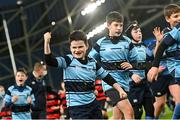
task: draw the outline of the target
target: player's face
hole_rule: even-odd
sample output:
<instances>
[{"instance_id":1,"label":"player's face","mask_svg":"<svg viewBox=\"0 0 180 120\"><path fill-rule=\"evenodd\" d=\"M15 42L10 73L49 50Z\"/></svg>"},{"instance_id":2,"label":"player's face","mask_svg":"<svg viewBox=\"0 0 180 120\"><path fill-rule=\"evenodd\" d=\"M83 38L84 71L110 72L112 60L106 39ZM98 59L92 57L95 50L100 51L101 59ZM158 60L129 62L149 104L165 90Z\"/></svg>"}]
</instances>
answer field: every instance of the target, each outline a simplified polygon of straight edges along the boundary
<instances>
[{"instance_id":1,"label":"player's face","mask_svg":"<svg viewBox=\"0 0 180 120\"><path fill-rule=\"evenodd\" d=\"M22 72L17 72L16 75L16 84L19 86L25 85L24 84L27 78L26 74Z\"/></svg>"},{"instance_id":2,"label":"player's face","mask_svg":"<svg viewBox=\"0 0 180 120\"><path fill-rule=\"evenodd\" d=\"M39 79L42 79L47 73L46 65L42 65L44 66L40 68L35 72L38 74Z\"/></svg>"},{"instance_id":3,"label":"player's face","mask_svg":"<svg viewBox=\"0 0 180 120\"><path fill-rule=\"evenodd\" d=\"M77 41L72 41L70 45L70 49L73 56L74 57L78 59L85 59L86 54L88 47L84 42L85 41L79 40Z\"/></svg>"},{"instance_id":4,"label":"player's face","mask_svg":"<svg viewBox=\"0 0 180 120\"><path fill-rule=\"evenodd\" d=\"M108 24L107 23L107 27L109 30L109 36L113 36L117 37L121 35L123 30L123 22L119 22L113 21L112 23Z\"/></svg>"},{"instance_id":5,"label":"player's face","mask_svg":"<svg viewBox=\"0 0 180 120\"><path fill-rule=\"evenodd\" d=\"M142 41L142 33L140 28L136 29L132 29L131 34L134 40L134 41L138 42Z\"/></svg>"},{"instance_id":6,"label":"player's face","mask_svg":"<svg viewBox=\"0 0 180 120\"><path fill-rule=\"evenodd\" d=\"M166 17L166 21L170 24L171 27L175 27L179 22L180 24L180 11L179 13L175 13L171 14L171 16L170 17Z\"/></svg>"}]
</instances>

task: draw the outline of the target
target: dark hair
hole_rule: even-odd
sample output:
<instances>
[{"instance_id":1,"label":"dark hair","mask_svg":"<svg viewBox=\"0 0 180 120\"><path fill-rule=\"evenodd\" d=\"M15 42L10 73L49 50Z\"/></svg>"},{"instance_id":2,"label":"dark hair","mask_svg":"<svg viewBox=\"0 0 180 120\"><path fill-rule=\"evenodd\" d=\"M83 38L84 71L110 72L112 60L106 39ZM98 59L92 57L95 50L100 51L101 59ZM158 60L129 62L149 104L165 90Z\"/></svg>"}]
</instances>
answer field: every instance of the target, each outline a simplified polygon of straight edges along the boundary
<instances>
[{"instance_id":1,"label":"dark hair","mask_svg":"<svg viewBox=\"0 0 180 120\"><path fill-rule=\"evenodd\" d=\"M40 63L42 62L36 62L34 65L34 70L36 71L40 69L44 68L44 65Z\"/></svg>"},{"instance_id":2,"label":"dark hair","mask_svg":"<svg viewBox=\"0 0 180 120\"><path fill-rule=\"evenodd\" d=\"M166 17L170 17L173 13L177 13L180 12L180 8L179 4L171 4L167 5L164 9L164 16Z\"/></svg>"},{"instance_id":3,"label":"dark hair","mask_svg":"<svg viewBox=\"0 0 180 120\"><path fill-rule=\"evenodd\" d=\"M85 44L88 45L88 42L86 34L82 31L80 30L76 30L74 31L70 34L69 39L70 43L73 41L77 41L81 40L84 41Z\"/></svg>"},{"instance_id":4,"label":"dark hair","mask_svg":"<svg viewBox=\"0 0 180 120\"><path fill-rule=\"evenodd\" d=\"M124 22L124 18L123 15L116 11L113 11L109 13L106 17L106 21L109 25L110 24L114 21L117 22Z\"/></svg>"},{"instance_id":5,"label":"dark hair","mask_svg":"<svg viewBox=\"0 0 180 120\"><path fill-rule=\"evenodd\" d=\"M18 68L16 73L21 72L25 74L27 77L28 75L28 73L26 69L24 68Z\"/></svg>"},{"instance_id":6,"label":"dark hair","mask_svg":"<svg viewBox=\"0 0 180 120\"><path fill-rule=\"evenodd\" d=\"M131 36L131 31L134 30L136 30L140 28L140 26L139 26L137 21L136 20L130 23L130 24L125 31L126 35L130 38L133 39L132 34Z\"/></svg>"}]
</instances>

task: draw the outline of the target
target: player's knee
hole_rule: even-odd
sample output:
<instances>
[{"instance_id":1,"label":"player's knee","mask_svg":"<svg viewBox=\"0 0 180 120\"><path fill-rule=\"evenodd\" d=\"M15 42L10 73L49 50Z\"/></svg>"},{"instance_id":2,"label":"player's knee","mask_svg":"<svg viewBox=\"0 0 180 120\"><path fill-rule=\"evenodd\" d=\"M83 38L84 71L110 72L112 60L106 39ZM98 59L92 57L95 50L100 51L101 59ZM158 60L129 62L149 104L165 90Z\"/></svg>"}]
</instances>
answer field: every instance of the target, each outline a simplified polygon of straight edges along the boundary
<instances>
[{"instance_id":1,"label":"player's knee","mask_svg":"<svg viewBox=\"0 0 180 120\"><path fill-rule=\"evenodd\" d=\"M164 106L166 103L167 102L163 100L161 101L156 101L156 106L159 107L164 107Z\"/></svg>"},{"instance_id":2,"label":"player's knee","mask_svg":"<svg viewBox=\"0 0 180 120\"><path fill-rule=\"evenodd\" d=\"M134 116L134 110L130 107L126 112L127 115L130 116Z\"/></svg>"},{"instance_id":3,"label":"player's knee","mask_svg":"<svg viewBox=\"0 0 180 120\"><path fill-rule=\"evenodd\" d=\"M165 102L161 102L157 105L161 108L164 107L166 103Z\"/></svg>"}]
</instances>

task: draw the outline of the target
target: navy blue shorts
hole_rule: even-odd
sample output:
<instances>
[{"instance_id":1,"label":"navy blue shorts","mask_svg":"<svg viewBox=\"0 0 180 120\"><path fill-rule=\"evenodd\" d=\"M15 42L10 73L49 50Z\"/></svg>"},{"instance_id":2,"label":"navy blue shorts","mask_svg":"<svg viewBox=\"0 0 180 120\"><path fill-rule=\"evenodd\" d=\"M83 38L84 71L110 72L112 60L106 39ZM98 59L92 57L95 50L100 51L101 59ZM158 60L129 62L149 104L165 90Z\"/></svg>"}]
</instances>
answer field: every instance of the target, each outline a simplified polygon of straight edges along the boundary
<instances>
[{"instance_id":1,"label":"navy blue shorts","mask_svg":"<svg viewBox=\"0 0 180 120\"><path fill-rule=\"evenodd\" d=\"M121 99L118 91L113 88L110 89L106 91L105 90L105 95L110 98L110 101L108 101L108 104L112 105L110 106L115 106L118 102L122 100L123 100L128 98L123 98ZM125 92L127 93L126 90Z\"/></svg>"},{"instance_id":2,"label":"navy blue shorts","mask_svg":"<svg viewBox=\"0 0 180 120\"><path fill-rule=\"evenodd\" d=\"M154 97L149 85L147 81L143 80L141 83L137 84L133 81L130 82L130 90L128 94L128 98L131 104L134 105L142 105L145 100L151 100L153 104L154 100Z\"/></svg>"},{"instance_id":3,"label":"navy blue shorts","mask_svg":"<svg viewBox=\"0 0 180 120\"><path fill-rule=\"evenodd\" d=\"M99 104L97 100L94 100L92 103L84 105L76 106L68 107L69 114L70 118L75 119L101 119L103 118L102 115L101 109Z\"/></svg>"},{"instance_id":4,"label":"navy blue shorts","mask_svg":"<svg viewBox=\"0 0 180 120\"><path fill-rule=\"evenodd\" d=\"M169 88L169 85L177 84L177 83L174 78L170 75L160 75L157 80L157 81L152 82L151 84L151 88L153 92L153 95L157 97L163 96L164 95L169 91L168 86Z\"/></svg>"}]
</instances>

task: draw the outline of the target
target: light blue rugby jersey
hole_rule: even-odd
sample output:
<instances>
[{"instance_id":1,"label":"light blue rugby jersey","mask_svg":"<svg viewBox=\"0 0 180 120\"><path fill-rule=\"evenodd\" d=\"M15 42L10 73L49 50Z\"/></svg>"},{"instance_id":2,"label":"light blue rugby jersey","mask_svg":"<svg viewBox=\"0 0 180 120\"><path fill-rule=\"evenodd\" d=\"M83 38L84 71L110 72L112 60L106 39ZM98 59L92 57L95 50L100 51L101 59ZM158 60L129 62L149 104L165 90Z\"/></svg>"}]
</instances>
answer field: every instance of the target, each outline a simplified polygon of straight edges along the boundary
<instances>
[{"instance_id":1,"label":"light blue rugby jersey","mask_svg":"<svg viewBox=\"0 0 180 120\"><path fill-rule=\"evenodd\" d=\"M32 104L34 104L35 98L33 93L32 95L32 88L26 85L24 86L23 91L20 91L18 87L20 86L12 85L14 86L10 86L8 89L8 91L6 95L5 96L5 101L7 104L11 104L12 96L16 95L18 96L18 100L14 103L12 103L16 106L23 106L30 105L27 102L27 97L30 96L32 100ZM12 118L15 119L31 119L31 113L29 112L12 112Z\"/></svg>"},{"instance_id":2,"label":"light blue rugby jersey","mask_svg":"<svg viewBox=\"0 0 180 120\"><path fill-rule=\"evenodd\" d=\"M174 77L180 79L180 58L179 60L180 56L180 24L177 25L177 26L172 29L169 33L170 36L176 41L173 45L169 46L167 50L165 51L167 52L171 50L172 51L174 51L178 53L177 55L178 59L171 57L172 58L168 58L167 65L168 63L168 68L170 72L174 71Z\"/></svg>"},{"instance_id":3,"label":"light blue rugby jersey","mask_svg":"<svg viewBox=\"0 0 180 120\"><path fill-rule=\"evenodd\" d=\"M90 103L95 100L96 97L94 93L95 80L97 77L101 79L102 79L109 73L102 68L103 67L97 68L96 61L92 58L88 58L88 60L87 64L83 64L81 63L75 58L71 55L67 55L70 60L70 61L68 64L65 57L56 57L56 58L58 62L58 67L64 68L63 69L63 76L65 84L66 92L67 106L74 106L85 105Z\"/></svg>"},{"instance_id":4,"label":"light blue rugby jersey","mask_svg":"<svg viewBox=\"0 0 180 120\"><path fill-rule=\"evenodd\" d=\"M180 42L180 22L177 26L172 29L169 33L174 39L175 41ZM180 48L180 46L177 47ZM178 45L179 45L179 44L178 43Z\"/></svg>"},{"instance_id":5,"label":"light blue rugby jersey","mask_svg":"<svg viewBox=\"0 0 180 120\"><path fill-rule=\"evenodd\" d=\"M129 59L130 63L138 65L137 64L139 64L139 66L144 66L145 66L145 65L146 59L146 49L145 45L141 44L143 43L136 44L132 43L130 44ZM131 70L129 70L135 74L139 75L141 78L141 79L145 79L145 71L145 67L144 68L144 69L140 70L134 70L136 69Z\"/></svg>"},{"instance_id":6,"label":"light blue rugby jersey","mask_svg":"<svg viewBox=\"0 0 180 120\"><path fill-rule=\"evenodd\" d=\"M121 36L118 41L117 43L112 43L112 42L109 37L104 37L98 40L95 45L90 52L89 55L90 56L96 59L100 58L100 61L103 65L103 61L105 63L111 63L115 62L128 61L129 47L129 45L131 41L128 37L124 36ZM112 70L109 70L103 66L116 81L127 91L129 91L129 72L128 72L124 70L120 70L116 69ZM108 83L103 82L102 84L105 91L111 88L113 88L107 84Z\"/></svg>"},{"instance_id":7,"label":"light blue rugby jersey","mask_svg":"<svg viewBox=\"0 0 180 120\"><path fill-rule=\"evenodd\" d=\"M32 88L30 88L30 87L26 85L23 91L22 92L18 90L17 86L14 85L10 87L9 86L8 90L10 93L10 95L8 94L5 95L5 102L10 103L11 103L11 100L12 96L17 95L18 95L18 100L13 104L21 106L27 105L27 97L30 96L33 102L34 101L35 101L34 95L32 93Z\"/></svg>"},{"instance_id":8,"label":"light blue rugby jersey","mask_svg":"<svg viewBox=\"0 0 180 120\"><path fill-rule=\"evenodd\" d=\"M172 52L175 51L180 50L180 24L179 24L170 31L166 34L165 33L165 37L168 36L170 38L171 37L172 37L174 41L176 41L174 44L169 46L168 47L166 50L167 54L168 52ZM166 40L165 43L168 45L169 45L172 40L172 39L168 39L170 40ZM169 35L171 36L169 36L167 35Z\"/></svg>"},{"instance_id":9,"label":"light blue rugby jersey","mask_svg":"<svg viewBox=\"0 0 180 120\"><path fill-rule=\"evenodd\" d=\"M173 46L172 44L172 47L165 50L165 53L164 51L163 56L160 62L160 66L161 66L165 67L165 71L164 69L161 73L158 74L163 75L169 75L170 73L169 67L167 66L171 66L172 63L171 60L168 59L166 54L167 52L171 52L174 51L177 45L178 44L174 44ZM165 37L170 33L168 32L172 29L168 28L166 34L165 32L164 37Z\"/></svg>"}]
</instances>

